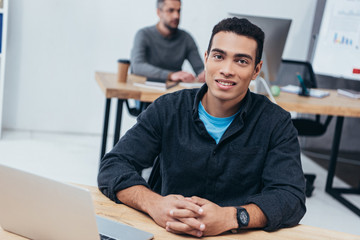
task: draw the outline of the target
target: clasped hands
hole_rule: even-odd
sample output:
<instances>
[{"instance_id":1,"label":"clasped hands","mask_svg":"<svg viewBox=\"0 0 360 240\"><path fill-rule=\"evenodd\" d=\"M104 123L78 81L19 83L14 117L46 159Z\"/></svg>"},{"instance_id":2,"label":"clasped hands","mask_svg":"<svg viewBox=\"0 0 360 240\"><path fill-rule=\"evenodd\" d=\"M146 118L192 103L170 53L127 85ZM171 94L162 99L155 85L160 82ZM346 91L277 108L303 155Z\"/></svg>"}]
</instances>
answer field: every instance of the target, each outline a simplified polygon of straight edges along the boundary
<instances>
[{"instance_id":1,"label":"clasped hands","mask_svg":"<svg viewBox=\"0 0 360 240\"><path fill-rule=\"evenodd\" d=\"M198 237L216 235L226 231L237 227L236 214L236 209L233 207L222 207L210 201L199 197L186 198L180 195L169 195L162 198L154 204L149 212L149 214L157 224L165 228L167 231L178 234L189 234Z\"/></svg>"},{"instance_id":2,"label":"clasped hands","mask_svg":"<svg viewBox=\"0 0 360 240\"><path fill-rule=\"evenodd\" d=\"M185 82L187 83L196 81L196 77L192 74L184 71L173 72L169 77L169 79L172 81L179 82L177 81ZM197 80L200 82L205 82L205 75L204 71L197 76Z\"/></svg>"}]
</instances>

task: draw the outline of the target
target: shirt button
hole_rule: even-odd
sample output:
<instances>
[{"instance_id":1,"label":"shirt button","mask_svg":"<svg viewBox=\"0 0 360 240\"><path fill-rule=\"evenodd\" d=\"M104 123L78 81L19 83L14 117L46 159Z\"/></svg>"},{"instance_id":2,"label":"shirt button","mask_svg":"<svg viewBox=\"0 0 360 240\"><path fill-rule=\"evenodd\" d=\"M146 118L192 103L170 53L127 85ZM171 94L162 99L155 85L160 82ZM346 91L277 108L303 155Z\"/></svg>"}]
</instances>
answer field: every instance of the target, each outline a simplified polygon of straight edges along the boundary
<instances>
[{"instance_id":1,"label":"shirt button","mask_svg":"<svg viewBox=\"0 0 360 240\"><path fill-rule=\"evenodd\" d=\"M217 154L216 153L215 149L213 152L213 155Z\"/></svg>"}]
</instances>

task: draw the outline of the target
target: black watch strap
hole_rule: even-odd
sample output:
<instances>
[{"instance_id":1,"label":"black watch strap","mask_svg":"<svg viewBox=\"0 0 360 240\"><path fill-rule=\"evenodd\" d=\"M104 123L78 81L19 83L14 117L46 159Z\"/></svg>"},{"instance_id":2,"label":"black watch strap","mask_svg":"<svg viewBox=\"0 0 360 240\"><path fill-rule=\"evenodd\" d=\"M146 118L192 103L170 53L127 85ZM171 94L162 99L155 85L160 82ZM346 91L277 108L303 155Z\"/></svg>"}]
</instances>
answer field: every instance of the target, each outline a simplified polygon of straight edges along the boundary
<instances>
[{"instance_id":1,"label":"black watch strap","mask_svg":"<svg viewBox=\"0 0 360 240\"><path fill-rule=\"evenodd\" d=\"M237 213L236 215L238 224L238 229L240 229L244 227L247 227L249 223L249 215L246 209L241 207L236 207Z\"/></svg>"}]
</instances>

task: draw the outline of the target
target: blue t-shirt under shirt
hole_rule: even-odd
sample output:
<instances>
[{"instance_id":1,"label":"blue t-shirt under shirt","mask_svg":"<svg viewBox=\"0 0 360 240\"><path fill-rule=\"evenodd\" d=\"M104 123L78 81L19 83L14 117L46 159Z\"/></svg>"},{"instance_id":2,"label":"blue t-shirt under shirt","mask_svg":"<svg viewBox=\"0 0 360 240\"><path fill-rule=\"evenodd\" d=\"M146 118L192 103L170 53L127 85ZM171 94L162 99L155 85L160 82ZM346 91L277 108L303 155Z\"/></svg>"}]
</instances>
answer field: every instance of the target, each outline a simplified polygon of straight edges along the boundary
<instances>
[{"instance_id":1,"label":"blue t-shirt under shirt","mask_svg":"<svg viewBox=\"0 0 360 240\"><path fill-rule=\"evenodd\" d=\"M216 143L218 144L222 136L226 130L230 125L236 116L239 112L239 111L233 115L229 117L222 118L214 117L207 113L203 106L201 100L198 107L199 117L205 125L206 129L210 135L211 136L215 139Z\"/></svg>"}]
</instances>

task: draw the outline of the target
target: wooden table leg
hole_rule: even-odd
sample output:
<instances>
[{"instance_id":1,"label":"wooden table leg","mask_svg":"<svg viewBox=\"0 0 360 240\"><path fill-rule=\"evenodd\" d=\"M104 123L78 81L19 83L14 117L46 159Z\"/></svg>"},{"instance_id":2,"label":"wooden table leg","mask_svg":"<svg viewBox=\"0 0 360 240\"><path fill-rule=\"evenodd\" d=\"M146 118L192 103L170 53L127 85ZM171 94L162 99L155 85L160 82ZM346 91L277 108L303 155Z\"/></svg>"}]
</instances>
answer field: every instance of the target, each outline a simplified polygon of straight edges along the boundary
<instances>
[{"instance_id":1,"label":"wooden table leg","mask_svg":"<svg viewBox=\"0 0 360 240\"><path fill-rule=\"evenodd\" d=\"M100 160L102 159L105 154L106 150L107 140L108 127L109 119L110 112L111 98L107 98L106 100L105 109L104 123L103 128L102 142L101 151Z\"/></svg>"},{"instance_id":2,"label":"wooden table leg","mask_svg":"<svg viewBox=\"0 0 360 240\"><path fill-rule=\"evenodd\" d=\"M116 118L115 126L114 139L113 145L115 146L115 145L119 140L121 127L122 115L123 104L124 100L122 99L118 99L117 107Z\"/></svg>"}]
</instances>

